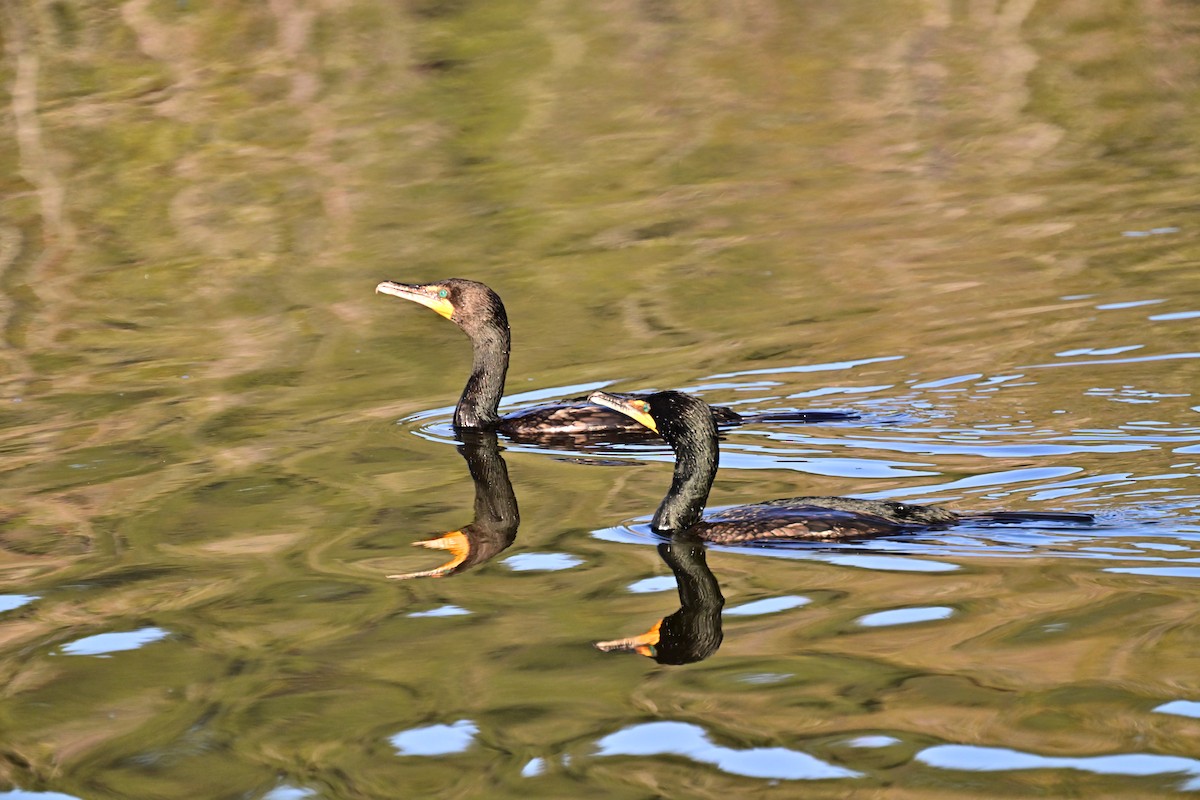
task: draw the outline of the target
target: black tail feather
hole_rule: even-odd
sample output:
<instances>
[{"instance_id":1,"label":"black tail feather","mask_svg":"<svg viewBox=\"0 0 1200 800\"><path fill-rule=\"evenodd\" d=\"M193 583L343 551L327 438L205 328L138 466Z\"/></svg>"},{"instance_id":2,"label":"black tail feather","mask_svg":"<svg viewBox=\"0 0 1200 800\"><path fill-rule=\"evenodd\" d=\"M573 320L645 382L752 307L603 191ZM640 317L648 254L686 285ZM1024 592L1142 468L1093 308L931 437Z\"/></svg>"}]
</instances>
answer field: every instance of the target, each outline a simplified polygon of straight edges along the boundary
<instances>
[{"instance_id":1,"label":"black tail feather","mask_svg":"<svg viewBox=\"0 0 1200 800\"><path fill-rule=\"evenodd\" d=\"M992 522L1002 524L1043 523L1060 523L1080 525L1092 525L1096 521L1094 515L1084 513L1056 512L996 511L964 514L962 519L970 521Z\"/></svg>"},{"instance_id":2,"label":"black tail feather","mask_svg":"<svg viewBox=\"0 0 1200 800\"><path fill-rule=\"evenodd\" d=\"M809 424L860 419L860 415L850 411L824 410L812 410L808 411L770 412L741 415L736 422L728 422L718 419L718 425L725 424L742 424L758 422L776 422Z\"/></svg>"}]
</instances>

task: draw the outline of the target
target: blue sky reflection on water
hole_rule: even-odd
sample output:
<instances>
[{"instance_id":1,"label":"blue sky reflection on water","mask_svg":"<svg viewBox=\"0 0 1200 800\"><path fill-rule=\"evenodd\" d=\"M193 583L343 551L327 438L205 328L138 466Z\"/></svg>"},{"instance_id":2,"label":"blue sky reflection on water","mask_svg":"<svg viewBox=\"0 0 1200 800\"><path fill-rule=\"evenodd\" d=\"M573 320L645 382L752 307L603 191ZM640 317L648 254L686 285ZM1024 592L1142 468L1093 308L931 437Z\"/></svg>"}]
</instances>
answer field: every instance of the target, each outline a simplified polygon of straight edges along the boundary
<instances>
[{"instance_id":1,"label":"blue sky reflection on water","mask_svg":"<svg viewBox=\"0 0 1200 800\"><path fill-rule=\"evenodd\" d=\"M0 595L0 613L16 609L26 605L37 599L37 597L32 595L10 594L12 595Z\"/></svg>"},{"instance_id":2,"label":"blue sky reflection on water","mask_svg":"<svg viewBox=\"0 0 1200 800\"><path fill-rule=\"evenodd\" d=\"M461 607L453 605L444 605L439 607L423 611L410 612L407 616L411 618L461 616L470 614L470 611Z\"/></svg>"},{"instance_id":3,"label":"blue sky reflection on water","mask_svg":"<svg viewBox=\"0 0 1200 800\"><path fill-rule=\"evenodd\" d=\"M1176 700L1155 707L1153 711L1159 713L1176 715L1200 719L1200 702L1184 700Z\"/></svg>"},{"instance_id":4,"label":"blue sky reflection on water","mask_svg":"<svg viewBox=\"0 0 1200 800\"><path fill-rule=\"evenodd\" d=\"M727 616L753 616L773 614L802 607L810 603L811 599L801 596L783 596L779 597L767 598L725 608L723 614Z\"/></svg>"},{"instance_id":5,"label":"blue sky reflection on water","mask_svg":"<svg viewBox=\"0 0 1200 800\"><path fill-rule=\"evenodd\" d=\"M954 609L947 607L915 607L878 612L858 618L857 624L866 627L881 627L895 625L902 625L947 619L954 613Z\"/></svg>"},{"instance_id":6,"label":"blue sky reflection on water","mask_svg":"<svg viewBox=\"0 0 1200 800\"><path fill-rule=\"evenodd\" d=\"M388 738L399 756L441 756L463 752L471 745L479 729L475 723L469 720L460 720L450 724L438 724L402 731Z\"/></svg>"},{"instance_id":7,"label":"blue sky reflection on water","mask_svg":"<svg viewBox=\"0 0 1200 800\"><path fill-rule=\"evenodd\" d=\"M929 766L950 770L986 772L1002 772L1047 769L1076 770L1101 775L1145 776L1190 775L1194 777L1180 782L1180 788L1189 791L1200 789L1200 761L1186 757L1134 753L1073 757L1050 757L1004 748L946 744L930 747L916 754L916 760Z\"/></svg>"},{"instance_id":8,"label":"blue sky reflection on water","mask_svg":"<svg viewBox=\"0 0 1200 800\"><path fill-rule=\"evenodd\" d=\"M626 589L631 593L638 594L668 591L676 588L676 582L673 576L655 576L637 581L629 585Z\"/></svg>"},{"instance_id":9,"label":"blue sky reflection on water","mask_svg":"<svg viewBox=\"0 0 1200 800\"><path fill-rule=\"evenodd\" d=\"M530 552L511 556L503 560L503 563L515 572L542 571L558 571L571 569L584 563L582 559L565 553L534 553Z\"/></svg>"},{"instance_id":10,"label":"blue sky reflection on water","mask_svg":"<svg viewBox=\"0 0 1200 800\"><path fill-rule=\"evenodd\" d=\"M132 631L99 634L79 639L62 646L61 651L65 655L88 656L106 656L113 653L138 649L147 644L164 639L169 635L167 631L156 627L148 627Z\"/></svg>"},{"instance_id":11,"label":"blue sky reflection on water","mask_svg":"<svg viewBox=\"0 0 1200 800\"><path fill-rule=\"evenodd\" d=\"M263 796L262 800L303 800L317 795L317 790L286 785L282 785L270 790L267 794Z\"/></svg>"},{"instance_id":12,"label":"blue sky reflection on water","mask_svg":"<svg viewBox=\"0 0 1200 800\"><path fill-rule=\"evenodd\" d=\"M634 725L608 735L597 741L597 756L640 756L673 755L685 757L696 762L713 766L729 774L781 780L822 780L860 777L861 773L824 762L808 754L782 747L737 749L715 745L710 739L708 733L698 726L681 722L663 721Z\"/></svg>"}]
</instances>

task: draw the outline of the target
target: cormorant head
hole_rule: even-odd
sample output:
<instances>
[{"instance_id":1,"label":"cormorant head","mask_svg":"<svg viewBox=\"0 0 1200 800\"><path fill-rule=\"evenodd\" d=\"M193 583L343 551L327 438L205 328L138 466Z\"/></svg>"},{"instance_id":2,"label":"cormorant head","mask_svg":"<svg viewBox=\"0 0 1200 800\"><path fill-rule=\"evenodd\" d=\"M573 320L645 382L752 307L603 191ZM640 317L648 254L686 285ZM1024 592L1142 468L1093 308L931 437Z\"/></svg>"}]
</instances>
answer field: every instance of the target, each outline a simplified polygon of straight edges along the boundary
<instances>
[{"instance_id":1,"label":"cormorant head","mask_svg":"<svg viewBox=\"0 0 1200 800\"><path fill-rule=\"evenodd\" d=\"M589 395L589 401L612 409L627 415L660 435L678 452L680 445L690 441L716 440L717 434L711 410L707 404L695 397L678 391L666 391L643 395L639 394L620 395L597 391Z\"/></svg>"},{"instance_id":2,"label":"cormorant head","mask_svg":"<svg viewBox=\"0 0 1200 800\"><path fill-rule=\"evenodd\" d=\"M384 281L377 285L376 292L387 294L415 302L430 308L439 314L455 323L474 339L476 333L488 328L500 328L507 331L508 322L504 306L499 296L485 284L465 279L453 278L421 285Z\"/></svg>"}]
</instances>

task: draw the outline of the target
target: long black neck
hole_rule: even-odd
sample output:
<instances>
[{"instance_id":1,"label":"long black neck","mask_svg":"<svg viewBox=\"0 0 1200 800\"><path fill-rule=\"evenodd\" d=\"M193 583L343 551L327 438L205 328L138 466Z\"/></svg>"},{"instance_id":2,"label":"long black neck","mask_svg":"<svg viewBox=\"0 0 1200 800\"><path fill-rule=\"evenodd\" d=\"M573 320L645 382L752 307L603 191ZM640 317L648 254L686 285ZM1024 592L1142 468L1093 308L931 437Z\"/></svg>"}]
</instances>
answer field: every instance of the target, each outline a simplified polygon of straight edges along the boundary
<instances>
[{"instance_id":1,"label":"long black neck","mask_svg":"<svg viewBox=\"0 0 1200 800\"><path fill-rule=\"evenodd\" d=\"M510 353L511 336L507 319L502 310L494 321L468 332L473 344L473 361L472 370L455 410L453 422L455 427L470 428L494 428L499 421L498 407L503 394Z\"/></svg>"},{"instance_id":2,"label":"long black neck","mask_svg":"<svg viewBox=\"0 0 1200 800\"><path fill-rule=\"evenodd\" d=\"M664 429L663 434L675 452L676 460L671 487L656 512L651 524L655 531L676 533L684 531L699 522L718 468L719 450L716 428L708 408L704 406L701 413L690 414L686 424L677 429Z\"/></svg>"}]
</instances>

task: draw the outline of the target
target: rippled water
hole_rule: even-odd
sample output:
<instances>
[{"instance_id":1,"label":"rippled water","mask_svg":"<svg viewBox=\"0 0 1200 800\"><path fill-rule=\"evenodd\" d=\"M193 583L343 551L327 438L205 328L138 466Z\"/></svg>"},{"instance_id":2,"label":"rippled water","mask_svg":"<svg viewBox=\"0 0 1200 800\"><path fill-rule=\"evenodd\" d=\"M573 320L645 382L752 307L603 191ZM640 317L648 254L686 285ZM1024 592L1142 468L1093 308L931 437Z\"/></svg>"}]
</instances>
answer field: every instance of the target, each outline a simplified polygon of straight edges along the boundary
<instances>
[{"instance_id":1,"label":"rippled water","mask_svg":"<svg viewBox=\"0 0 1200 800\"><path fill-rule=\"evenodd\" d=\"M1197 591L1200 574L1200 252L1195 221L1197 11L1184 3L937 5L425 2L216 6L131 0L4 7L0 171L0 449L0 798L190 798L890 796L1163 796L1200 790ZM1063 510L1096 514L1096 526L980 524L843 544L692 548L662 545L646 524L670 481L672 455L661 441L459 444L449 420L470 361L463 333L422 308L371 292L378 280L424 281L456 275L486 281L505 297L515 340L505 408L606 390L681 388L743 412L835 408L858 418L819 425L756 423L725 431L710 509L805 493L941 502L956 510ZM451 558L449 531L472 541L472 557L447 577L388 578L433 570ZM620 644L662 622L655 650Z\"/></svg>"}]
</instances>

